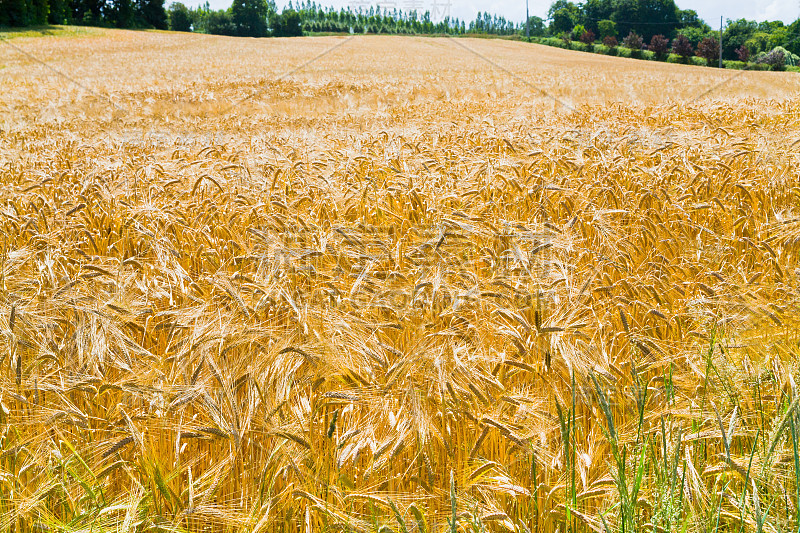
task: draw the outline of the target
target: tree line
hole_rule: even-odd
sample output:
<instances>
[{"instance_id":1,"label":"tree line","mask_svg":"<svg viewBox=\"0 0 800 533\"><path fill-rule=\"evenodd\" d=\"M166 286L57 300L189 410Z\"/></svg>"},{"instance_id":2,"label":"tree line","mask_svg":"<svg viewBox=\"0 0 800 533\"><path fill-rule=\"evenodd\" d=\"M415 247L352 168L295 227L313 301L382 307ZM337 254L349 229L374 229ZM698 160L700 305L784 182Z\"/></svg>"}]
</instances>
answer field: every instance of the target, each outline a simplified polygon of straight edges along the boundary
<instances>
[{"instance_id":1,"label":"tree line","mask_svg":"<svg viewBox=\"0 0 800 533\"><path fill-rule=\"evenodd\" d=\"M696 55L704 58L712 56L716 45L716 57L719 56L720 32L701 19L695 10L678 8L673 0L587 0L582 3L575 3L568 0L555 0L548 12L548 26L543 19L532 18L531 24L533 36L559 38L587 42L597 41L613 45L629 37L629 44L636 48L636 36L643 41L638 48L655 50L657 56L677 47L678 55ZM746 19L726 20L721 37L722 59L745 62L756 57L761 57L775 50L783 50L788 54L800 54L800 18L787 26L781 21L754 22Z\"/></svg>"},{"instance_id":2,"label":"tree line","mask_svg":"<svg viewBox=\"0 0 800 533\"><path fill-rule=\"evenodd\" d=\"M173 2L167 9L163 0L0 0L0 26L22 27L61 24L142 29L151 28L248 37L291 36L313 33L455 34L476 33L505 36L519 34L523 25L489 13L479 13L475 20L467 23L456 18L447 17L434 21L430 12L418 13L372 7L366 10L336 9L305 1L294 7L291 1L285 9L278 11L274 0L234 0L229 9L217 10L211 9L208 3L194 9L180 2Z\"/></svg>"},{"instance_id":3,"label":"tree line","mask_svg":"<svg viewBox=\"0 0 800 533\"><path fill-rule=\"evenodd\" d=\"M197 8L190 8L179 2L172 3L168 10L170 28L177 31L191 31L216 34L257 37L268 36L287 36L323 33L417 34L446 34L453 35L475 33L502 36L520 35L524 23L515 23L501 16L478 12L476 19L468 23L457 18L445 17L435 20L429 11L421 12L383 9L373 6L363 10L355 10L348 8L337 9L320 5L312 1L304 1L295 5L291 2L280 13L271 0L235 0L228 10L211 10L208 3Z\"/></svg>"},{"instance_id":4,"label":"tree line","mask_svg":"<svg viewBox=\"0 0 800 533\"><path fill-rule=\"evenodd\" d=\"M549 9L547 19L530 17L527 24L513 22L501 16L481 12L470 22L448 17L434 19L430 12L407 12L371 7L365 10L325 7L309 0L278 10L274 0L234 0L229 9L213 10L208 3L194 9L176 1L166 8L163 0L0 0L0 26L30 26L52 24L66 24L129 28L152 28L249 37L290 36L312 33L432 34L479 34L522 37L527 33L536 38L553 38L615 45L615 41L635 36L642 39L642 49L661 50L665 45L685 54L690 45L693 53L710 53L711 40L719 41L719 32L714 30L691 9L680 9L673 0L587 0L579 4L568 0L556 0ZM787 26L778 21L760 23L742 19L728 22L722 34L722 57L731 60L747 60L780 48L791 54L800 54L800 19Z\"/></svg>"},{"instance_id":5,"label":"tree line","mask_svg":"<svg viewBox=\"0 0 800 533\"><path fill-rule=\"evenodd\" d=\"M63 24L125 28L145 28L168 29L169 21L164 5L164 0L0 0L0 26L22 27L31 26L41 26L51 24Z\"/></svg>"}]
</instances>

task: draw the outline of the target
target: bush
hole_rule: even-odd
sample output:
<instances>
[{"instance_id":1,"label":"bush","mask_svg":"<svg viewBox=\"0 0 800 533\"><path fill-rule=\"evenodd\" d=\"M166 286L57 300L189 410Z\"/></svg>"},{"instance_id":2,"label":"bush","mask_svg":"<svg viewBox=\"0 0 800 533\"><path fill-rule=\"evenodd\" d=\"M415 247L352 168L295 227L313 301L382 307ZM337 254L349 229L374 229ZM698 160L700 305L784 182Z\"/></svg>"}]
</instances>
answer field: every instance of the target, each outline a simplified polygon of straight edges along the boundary
<instances>
[{"instance_id":1,"label":"bush","mask_svg":"<svg viewBox=\"0 0 800 533\"><path fill-rule=\"evenodd\" d=\"M686 58L678 55L678 54L671 53L666 57L666 62L676 64L685 64L701 66L706 66L706 62L704 59L694 56Z\"/></svg>"},{"instance_id":2,"label":"bush","mask_svg":"<svg viewBox=\"0 0 800 533\"><path fill-rule=\"evenodd\" d=\"M594 32L590 30L585 30L580 36L580 41L583 43L587 45L592 44L595 40L595 36Z\"/></svg>"},{"instance_id":3,"label":"bush","mask_svg":"<svg viewBox=\"0 0 800 533\"><path fill-rule=\"evenodd\" d=\"M600 44L593 44L592 49L593 53L604 55L613 55L610 48L604 45Z\"/></svg>"},{"instance_id":4,"label":"bush","mask_svg":"<svg viewBox=\"0 0 800 533\"><path fill-rule=\"evenodd\" d=\"M739 61L746 63L748 62L750 55L750 50L746 46L742 45L735 50L736 55Z\"/></svg>"},{"instance_id":5,"label":"bush","mask_svg":"<svg viewBox=\"0 0 800 533\"><path fill-rule=\"evenodd\" d=\"M618 45L618 41L616 37L611 35L610 35L603 37L603 45L609 48L616 48Z\"/></svg>"},{"instance_id":6,"label":"bush","mask_svg":"<svg viewBox=\"0 0 800 533\"><path fill-rule=\"evenodd\" d=\"M703 39L698 45L696 53L698 56L705 59L708 66L712 66L719 60L720 54L720 45L717 39L709 36Z\"/></svg>"},{"instance_id":7,"label":"bush","mask_svg":"<svg viewBox=\"0 0 800 533\"><path fill-rule=\"evenodd\" d=\"M653 52L659 60L663 60L667 56L669 49L670 40L661 34L657 34L652 37L648 48Z\"/></svg>"},{"instance_id":8,"label":"bush","mask_svg":"<svg viewBox=\"0 0 800 533\"><path fill-rule=\"evenodd\" d=\"M562 48L569 48L568 41L566 45L564 39L553 37L542 38L536 39L536 42L548 46Z\"/></svg>"},{"instance_id":9,"label":"bush","mask_svg":"<svg viewBox=\"0 0 800 533\"><path fill-rule=\"evenodd\" d=\"M706 66L706 61L703 59L695 56L691 56L687 58L671 53L666 60L667 63L701 66Z\"/></svg>"},{"instance_id":10,"label":"bush","mask_svg":"<svg viewBox=\"0 0 800 533\"><path fill-rule=\"evenodd\" d=\"M644 43L642 37L638 35L635 31L631 30L628 34L623 40L623 45L627 48L631 50L641 50Z\"/></svg>"},{"instance_id":11,"label":"bush","mask_svg":"<svg viewBox=\"0 0 800 533\"><path fill-rule=\"evenodd\" d=\"M585 26L581 24L576 24L571 32L571 36L572 40L579 40L582 35L582 34L586 32L586 30Z\"/></svg>"},{"instance_id":12,"label":"bush","mask_svg":"<svg viewBox=\"0 0 800 533\"><path fill-rule=\"evenodd\" d=\"M773 49L773 51L778 51L783 52L786 66L798 66L798 63L800 63L800 57L797 55L792 53L782 46L778 46Z\"/></svg>"},{"instance_id":13,"label":"bush","mask_svg":"<svg viewBox=\"0 0 800 533\"><path fill-rule=\"evenodd\" d=\"M689 39L683 34L679 34L675 40L673 41L672 52L679 57L680 57L683 63L687 63L689 57L693 55L693 48L691 43Z\"/></svg>"},{"instance_id":14,"label":"bush","mask_svg":"<svg viewBox=\"0 0 800 533\"><path fill-rule=\"evenodd\" d=\"M727 60L723 60L723 66L725 69L738 70L747 70L748 66L747 62L739 61Z\"/></svg>"},{"instance_id":15,"label":"bush","mask_svg":"<svg viewBox=\"0 0 800 533\"><path fill-rule=\"evenodd\" d=\"M770 70L778 71L785 70L786 62L785 54L783 50L774 49L766 54L760 54L756 60L757 63L769 66Z\"/></svg>"}]
</instances>

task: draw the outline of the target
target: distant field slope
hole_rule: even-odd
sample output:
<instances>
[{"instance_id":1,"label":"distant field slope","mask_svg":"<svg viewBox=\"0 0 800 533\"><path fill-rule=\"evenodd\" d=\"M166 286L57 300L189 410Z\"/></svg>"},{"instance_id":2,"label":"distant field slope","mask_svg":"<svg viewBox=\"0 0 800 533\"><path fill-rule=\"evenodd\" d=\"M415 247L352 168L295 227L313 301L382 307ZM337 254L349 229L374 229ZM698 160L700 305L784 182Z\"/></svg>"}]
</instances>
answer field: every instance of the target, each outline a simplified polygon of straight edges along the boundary
<instances>
[{"instance_id":1,"label":"distant field slope","mask_svg":"<svg viewBox=\"0 0 800 533\"><path fill-rule=\"evenodd\" d=\"M180 34L107 30L101 33L15 39L0 44L0 532L45 531L517 531L797 531L800 516L798 270L800 235L798 76L792 73L734 72L591 55L511 41L370 36L254 40Z\"/></svg>"}]
</instances>

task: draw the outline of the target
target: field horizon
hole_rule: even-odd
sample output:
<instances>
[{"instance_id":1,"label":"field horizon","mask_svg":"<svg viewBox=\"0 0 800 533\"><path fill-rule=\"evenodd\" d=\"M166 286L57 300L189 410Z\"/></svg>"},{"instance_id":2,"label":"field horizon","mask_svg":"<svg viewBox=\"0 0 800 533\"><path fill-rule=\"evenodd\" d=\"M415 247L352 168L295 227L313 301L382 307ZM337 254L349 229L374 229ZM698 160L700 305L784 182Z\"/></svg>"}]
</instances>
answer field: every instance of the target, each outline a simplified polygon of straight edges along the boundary
<instances>
[{"instance_id":1,"label":"field horizon","mask_svg":"<svg viewBox=\"0 0 800 533\"><path fill-rule=\"evenodd\" d=\"M106 31L14 39L0 43L0 364L0 531L126 531L615 532L796 531L800 524L799 276L800 230L798 167L800 80L796 73L729 71L581 53L511 40L374 36L252 39L162 32Z\"/></svg>"}]
</instances>

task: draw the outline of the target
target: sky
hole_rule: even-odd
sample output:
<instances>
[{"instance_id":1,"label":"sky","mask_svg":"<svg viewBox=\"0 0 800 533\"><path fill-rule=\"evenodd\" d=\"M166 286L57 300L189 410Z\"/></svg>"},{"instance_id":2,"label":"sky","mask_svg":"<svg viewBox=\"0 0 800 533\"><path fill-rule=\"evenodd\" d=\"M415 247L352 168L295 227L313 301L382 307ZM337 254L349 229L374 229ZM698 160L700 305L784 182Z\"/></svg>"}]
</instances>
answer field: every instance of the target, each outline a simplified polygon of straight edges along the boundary
<instances>
[{"instance_id":1,"label":"sky","mask_svg":"<svg viewBox=\"0 0 800 533\"><path fill-rule=\"evenodd\" d=\"M499 0L491 1L469 0L315 0L317 4L336 7L368 8L378 6L407 11L415 10L419 12L430 11L435 21L446 14L467 21L473 20L478 12L488 12L501 15L515 22L522 22L525 18L525 0ZM745 18L758 21L771 20L782 20L786 25L800 17L800 0L691 0L677 0L678 7L685 9L695 9L702 18L713 27L718 27L721 15L726 19ZM530 14L545 18L552 0L529 0ZM228 8L232 0L209 0L211 7L217 9ZM195 6L205 2L205 0L184 0L184 4ZM288 0L276 0L278 7L288 4Z\"/></svg>"}]
</instances>

